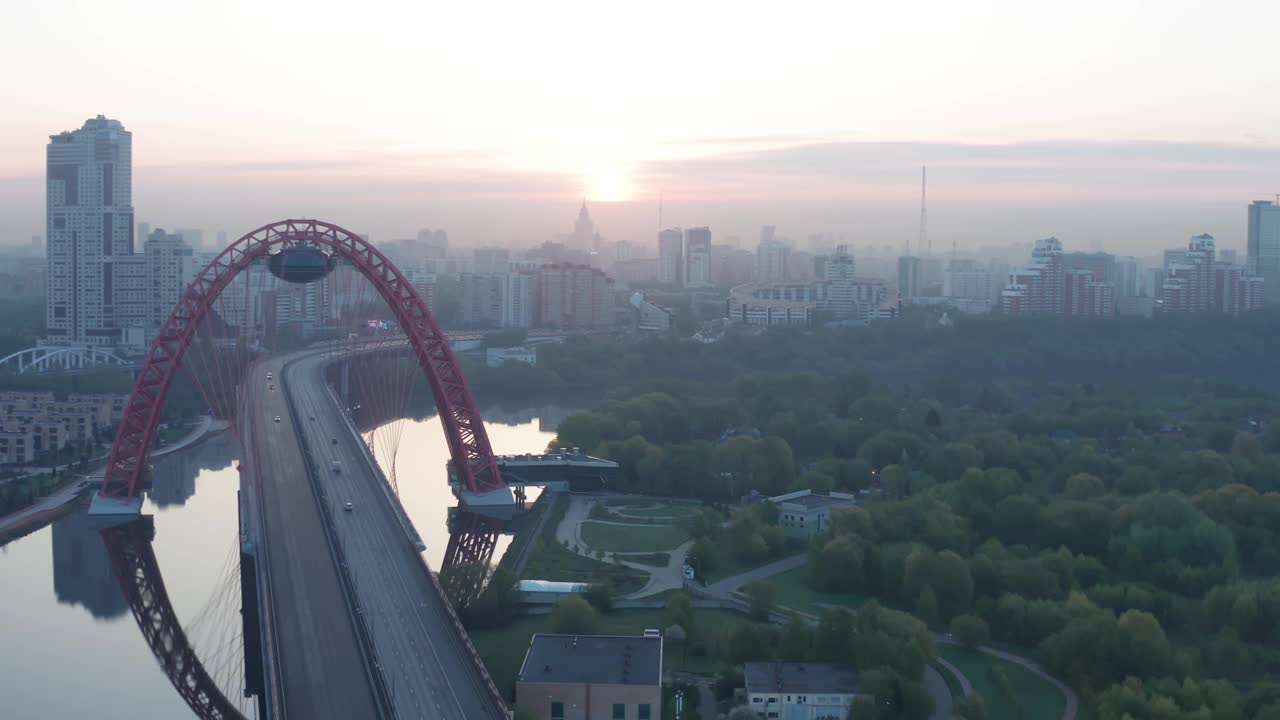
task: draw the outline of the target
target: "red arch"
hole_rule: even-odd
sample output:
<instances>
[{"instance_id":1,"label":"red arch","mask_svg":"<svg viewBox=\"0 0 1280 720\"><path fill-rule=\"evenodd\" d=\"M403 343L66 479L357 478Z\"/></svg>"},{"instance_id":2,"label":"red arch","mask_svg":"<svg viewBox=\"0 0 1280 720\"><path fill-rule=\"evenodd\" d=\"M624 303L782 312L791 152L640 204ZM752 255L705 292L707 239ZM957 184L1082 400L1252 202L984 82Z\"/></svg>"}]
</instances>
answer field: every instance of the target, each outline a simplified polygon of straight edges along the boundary
<instances>
[{"instance_id":1,"label":"red arch","mask_svg":"<svg viewBox=\"0 0 1280 720\"><path fill-rule=\"evenodd\" d=\"M352 263L368 279L390 307L430 383L452 457L464 487L477 493L504 487L480 414L448 341L418 293L391 261L367 241L341 227L316 220L286 220L261 227L235 241L203 269L190 285L154 340L127 404L111 452L100 494L105 497L135 498L167 393L198 327L216 299L238 273L257 260L295 244L322 247Z\"/></svg>"}]
</instances>

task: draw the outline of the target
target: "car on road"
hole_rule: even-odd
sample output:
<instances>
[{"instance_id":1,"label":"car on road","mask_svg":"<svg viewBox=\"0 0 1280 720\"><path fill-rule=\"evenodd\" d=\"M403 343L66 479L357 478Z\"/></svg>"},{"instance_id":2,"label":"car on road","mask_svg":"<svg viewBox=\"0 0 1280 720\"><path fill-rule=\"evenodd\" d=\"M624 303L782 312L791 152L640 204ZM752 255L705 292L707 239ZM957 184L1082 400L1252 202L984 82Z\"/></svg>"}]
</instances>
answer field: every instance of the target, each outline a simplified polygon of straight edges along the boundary
<instances>
[{"instance_id":1,"label":"car on road","mask_svg":"<svg viewBox=\"0 0 1280 720\"><path fill-rule=\"evenodd\" d=\"M353 509L353 505L350 501L345 504L344 510L348 512L352 511Z\"/></svg>"},{"instance_id":2,"label":"car on road","mask_svg":"<svg viewBox=\"0 0 1280 720\"><path fill-rule=\"evenodd\" d=\"M331 440L331 444L335 445L339 443L338 442L337 438L332 438Z\"/></svg>"},{"instance_id":3,"label":"car on road","mask_svg":"<svg viewBox=\"0 0 1280 720\"><path fill-rule=\"evenodd\" d=\"M334 473L341 473L341 466L339 461L335 460L331 462L331 467Z\"/></svg>"},{"instance_id":4,"label":"car on road","mask_svg":"<svg viewBox=\"0 0 1280 720\"><path fill-rule=\"evenodd\" d=\"M273 378L273 374L270 372L269 371L266 375L266 379L270 380Z\"/></svg>"},{"instance_id":5,"label":"car on road","mask_svg":"<svg viewBox=\"0 0 1280 720\"><path fill-rule=\"evenodd\" d=\"M274 384L269 384L269 390L273 391L275 388Z\"/></svg>"},{"instance_id":6,"label":"car on road","mask_svg":"<svg viewBox=\"0 0 1280 720\"><path fill-rule=\"evenodd\" d=\"M281 416L275 416L274 421L277 423L281 422Z\"/></svg>"}]
</instances>

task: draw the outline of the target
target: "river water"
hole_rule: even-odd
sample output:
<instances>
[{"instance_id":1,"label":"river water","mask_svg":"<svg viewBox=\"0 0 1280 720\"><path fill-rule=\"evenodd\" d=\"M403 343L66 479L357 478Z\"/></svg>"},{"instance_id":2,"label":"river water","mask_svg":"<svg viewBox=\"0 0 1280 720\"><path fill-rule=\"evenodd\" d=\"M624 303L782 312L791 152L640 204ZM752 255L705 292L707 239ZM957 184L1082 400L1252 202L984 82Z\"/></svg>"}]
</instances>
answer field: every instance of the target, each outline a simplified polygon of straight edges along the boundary
<instances>
[{"instance_id":1,"label":"river water","mask_svg":"<svg viewBox=\"0 0 1280 720\"><path fill-rule=\"evenodd\" d=\"M95 525L82 509L0 549L0 719L76 718L148 720L192 717L151 653L126 603ZM144 502L143 512L154 516L155 536L153 547L172 604L206 670L250 718L256 716L251 702L242 699L243 669L240 642L237 517L237 444L228 432L156 461L155 486ZM426 559L437 570L448 540L446 514L455 501L445 482L446 445L437 416L421 420L406 420L396 460L396 475L403 504L427 546ZM484 413L493 448L500 453L542 452L554 436L555 426L570 412L555 406L512 412L495 410ZM505 536L499 540L499 554L510 542Z\"/></svg>"}]
</instances>

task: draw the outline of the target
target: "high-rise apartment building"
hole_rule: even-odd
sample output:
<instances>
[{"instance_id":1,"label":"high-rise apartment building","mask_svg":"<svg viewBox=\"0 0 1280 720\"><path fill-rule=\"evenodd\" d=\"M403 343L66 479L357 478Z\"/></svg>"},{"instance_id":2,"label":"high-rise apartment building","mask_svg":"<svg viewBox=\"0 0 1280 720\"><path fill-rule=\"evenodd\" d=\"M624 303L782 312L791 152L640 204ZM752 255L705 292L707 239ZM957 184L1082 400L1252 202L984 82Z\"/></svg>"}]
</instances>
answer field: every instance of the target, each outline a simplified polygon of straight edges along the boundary
<instances>
[{"instance_id":1,"label":"high-rise apartment building","mask_svg":"<svg viewBox=\"0 0 1280 720\"><path fill-rule=\"evenodd\" d=\"M681 285L684 278L684 259L683 252L684 234L682 228L672 228L661 231L658 238L659 252L659 282L668 285Z\"/></svg>"},{"instance_id":2,"label":"high-rise apartment building","mask_svg":"<svg viewBox=\"0 0 1280 720\"><path fill-rule=\"evenodd\" d=\"M684 268L685 277L684 286L692 288L702 288L711 286L711 244L712 236L709 227L688 228L685 232L685 257Z\"/></svg>"},{"instance_id":3,"label":"high-rise apartment building","mask_svg":"<svg viewBox=\"0 0 1280 720\"><path fill-rule=\"evenodd\" d=\"M991 268L973 259L957 259L949 260L944 280L943 296L949 299L951 304L963 312L978 314L990 311L998 295L996 277Z\"/></svg>"},{"instance_id":4,"label":"high-rise apartment building","mask_svg":"<svg viewBox=\"0 0 1280 720\"><path fill-rule=\"evenodd\" d=\"M503 247L480 247L473 250L472 272L480 274L508 273L511 269L510 249Z\"/></svg>"},{"instance_id":5,"label":"high-rise apartment building","mask_svg":"<svg viewBox=\"0 0 1280 720\"><path fill-rule=\"evenodd\" d=\"M530 327L533 323L533 293L534 277L531 273L515 272L499 273L469 273L461 275L462 305L462 320L469 327Z\"/></svg>"},{"instance_id":6,"label":"high-rise apartment building","mask_svg":"<svg viewBox=\"0 0 1280 720\"><path fill-rule=\"evenodd\" d=\"M1268 303L1280 301L1280 205L1269 201L1255 201L1248 208L1247 254L1252 272L1263 279L1266 299Z\"/></svg>"},{"instance_id":7,"label":"high-rise apartment building","mask_svg":"<svg viewBox=\"0 0 1280 720\"><path fill-rule=\"evenodd\" d=\"M563 263L542 266L533 271L533 322L536 326L569 329L590 329L607 328L614 324L613 282L601 270L587 266Z\"/></svg>"},{"instance_id":8,"label":"high-rise apartment building","mask_svg":"<svg viewBox=\"0 0 1280 720\"><path fill-rule=\"evenodd\" d=\"M765 226L765 231L762 231L762 239L757 249L756 260L756 281L761 282L778 282L788 280L790 276L790 264L791 248L789 244L783 241L774 239L773 226Z\"/></svg>"},{"instance_id":9,"label":"high-rise apartment building","mask_svg":"<svg viewBox=\"0 0 1280 720\"><path fill-rule=\"evenodd\" d=\"M1118 297L1135 297L1141 295L1141 266L1137 258L1130 256L1118 257L1115 264L1117 293Z\"/></svg>"},{"instance_id":10,"label":"high-rise apartment building","mask_svg":"<svg viewBox=\"0 0 1280 720\"><path fill-rule=\"evenodd\" d=\"M1266 279L1251 274L1245 269L1229 263L1217 261L1215 239L1207 233L1190 238L1187 250L1180 253L1167 251L1165 255L1167 261L1158 296L1160 311L1170 313L1212 313L1235 314L1260 308L1264 299Z\"/></svg>"},{"instance_id":11,"label":"high-rise apartment building","mask_svg":"<svg viewBox=\"0 0 1280 720\"><path fill-rule=\"evenodd\" d=\"M908 304L915 298L921 296L923 287L923 281L922 262L921 258L912 256L903 256L898 258L898 265L897 272L899 301L904 304Z\"/></svg>"},{"instance_id":12,"label":"high-rise apartment building","mask_svg":"<svg viewBox=\"0 0 1280 720\"><path fill-rule=\"evenodd\" d=\"M47 151L46 202L47 271L46 300L46 343L58 345L113 345L121 340L121 329L116 321L115 260L132 255L134 218L131 194L131 135L120 122L100 116L86 121L80 129L51 136Z\"/></svg>"},{"instance_id":13,"label":"high-rise apartment building","mask_svg":"<svg viewBox=\"0 0 1280 720\"><path fill-rule=\"evenodd\" d=\"M178 228L174 230L174 234L178 236L190 246L194 250L199 251L203 249L203 229L197 228Z\"/></svg>"}]
</instances>

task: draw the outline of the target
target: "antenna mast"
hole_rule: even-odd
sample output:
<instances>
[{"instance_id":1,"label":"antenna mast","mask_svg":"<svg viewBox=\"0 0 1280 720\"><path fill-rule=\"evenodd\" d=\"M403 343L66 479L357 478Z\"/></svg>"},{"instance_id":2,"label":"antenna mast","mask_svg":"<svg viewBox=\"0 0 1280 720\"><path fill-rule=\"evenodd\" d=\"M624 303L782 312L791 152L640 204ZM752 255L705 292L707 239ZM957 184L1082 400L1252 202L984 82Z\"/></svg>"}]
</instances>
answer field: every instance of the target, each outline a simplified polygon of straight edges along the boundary
<instances>
[{"instance_id":1,"label":"antenna mast","mask_svg":"<svg viewBox=\"0 0 1280 720\"><path fill-rule=\"evenodd\" d=\"M922 165L921 203L920 216L919 239L918 244L921 249L925 251L927 257L931 257L931 242L927 241L926 220L926 206L927 168Z\"/></svg>"}]
</instances>

